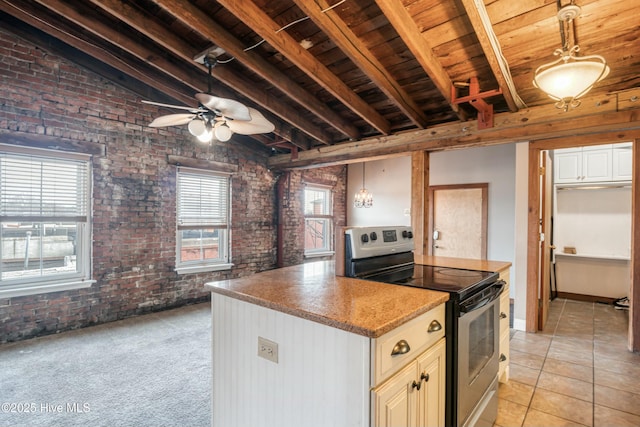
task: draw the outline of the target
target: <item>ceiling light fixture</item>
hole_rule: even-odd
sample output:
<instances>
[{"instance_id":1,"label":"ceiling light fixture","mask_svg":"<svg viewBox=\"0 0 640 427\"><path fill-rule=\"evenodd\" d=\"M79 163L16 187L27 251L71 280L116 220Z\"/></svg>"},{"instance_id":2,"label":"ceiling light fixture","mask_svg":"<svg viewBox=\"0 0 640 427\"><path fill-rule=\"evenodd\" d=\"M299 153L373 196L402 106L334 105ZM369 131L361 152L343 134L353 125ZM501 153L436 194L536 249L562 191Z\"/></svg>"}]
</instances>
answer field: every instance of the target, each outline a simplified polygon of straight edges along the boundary
<instances>
[{"instance_id":1,"label":"ceiling light fixture","mask_svg":"<svg viewBox=\"0 0 640 427\"><path fill-rule=\"evenodd\" d=\"M226 123L222 122L217 122L214 128L214 133L215 137L218 141L225 142L229 140L233 134L233 133Z\"/></svg>"},{"instance_id":2,"label":"ceiling light fixture","mask_svg":"<svg viewBox=\"0 0 640 427\"><path fill-rule=\"evenodd\" d=\"M354 207L359 208L370 208L373 204L373 196L365 187L365 164L363 161L362 166L362 173L363 183L362 187L359 192L356 193L354 199Z\"/></svg>"},{"instance_id":3,"label":"ceiling light fixture","mask_svg":"<svg viewBox=\"0 0 640 427\"><path fill-rule=\"evenodd\" d=\"M605 78L610 70L604 58L600 55L576 56L580 49L576 43L573 28L574 24L573 20L580 15L580 7L572 3L563 7L557 1L559 10L557 15L560 25L562 48L554 51L554 56L560 56L557 60L541 66L536 69L533 84L544 92L551 98L557 101L555 106L566 111L570 108L574 108L580 105L579 98L586 94L595 84Z\"/></svg>"},{"instance_id":4,"label":"ceiling light fixture","mask_svg":"<svg viewBox=\"0 0 640 427\"><path fill-rule=\"evenodd\" d=\"M201 142L210 142L213 134L210 122L205 119L200 117L197 117L189 122L188 127L189 132L197 138Z\"/></svg>"}]
</instances>

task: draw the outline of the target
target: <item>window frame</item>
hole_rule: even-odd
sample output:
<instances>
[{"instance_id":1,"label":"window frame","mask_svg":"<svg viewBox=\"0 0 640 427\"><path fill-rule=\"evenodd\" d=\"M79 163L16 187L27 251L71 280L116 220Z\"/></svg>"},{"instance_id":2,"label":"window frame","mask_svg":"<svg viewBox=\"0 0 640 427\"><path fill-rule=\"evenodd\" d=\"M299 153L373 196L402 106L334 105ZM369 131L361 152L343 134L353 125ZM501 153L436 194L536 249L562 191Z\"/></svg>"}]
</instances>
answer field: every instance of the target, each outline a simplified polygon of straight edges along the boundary
<instances>
[{"instance_id":1,"label":"window frame","mask_svg":"<svg viewBox=\"0 0 640 427\"><path fill-rule=\"evenodd\" d=\"M304 254L305 258L321 257L334 255L333 242L334 218L334 195L332 187L326 185L311 183L306 183L303 192L303 200L304 232ZM307 249L306 244L308 220L316 220L325 223L327 229L323 234L326 244L323 248ZM324 211L328 211L328 213L316 214L307 214L306 208L307 202L307 191L315 191L325 193L327 202Z\"/></svg>"},{"instance_id":2,"label":"window frame","mask_svg":"<svg viewBox=\"0 0 640 427\"><path fill-rule=\"evenodd\" d=\"M58 216L9 214L4 217L0 217L0 223L7 222L20 222L41 224L41 229L45 229L44 224L49 223L75 223L76 237L76 271L40 276L29 276L21 278L4 280L0 277L0 298L8 298L91 287L90 286L97 281L91 279L92 265L92 191L93 185L92 178L93 172L91 156L79 153L4 144L0 144L0 153L9 157L14 156L23 156L46 161L67 161L84 163L86 176L84 178L86 183L83 199L85 214L74 216L62 215Z\"/></svg>"},{"instance_id":3,"label":"window frame","mask_svg":"<svg viewBox=\"0 0 640 427\"><path fill-rule=\"evenodd\" d=\"M228 270L234 265L231 261L231 173L178 166L176 172L176 252L175 271L179 274L184 274ZM226 216L224 224L202 221L204 222L189 224L181 224L180 191L181 181L187 176L224 178L226 182L226 199L225 204ZM206 230L208 229L219 230L218 235L218 250L224 249L222 256L216 259L202 259L190 261L182 261L181 257L183 245L183 241L182 232L186 230Z\"/></svg>"}]
</instances>

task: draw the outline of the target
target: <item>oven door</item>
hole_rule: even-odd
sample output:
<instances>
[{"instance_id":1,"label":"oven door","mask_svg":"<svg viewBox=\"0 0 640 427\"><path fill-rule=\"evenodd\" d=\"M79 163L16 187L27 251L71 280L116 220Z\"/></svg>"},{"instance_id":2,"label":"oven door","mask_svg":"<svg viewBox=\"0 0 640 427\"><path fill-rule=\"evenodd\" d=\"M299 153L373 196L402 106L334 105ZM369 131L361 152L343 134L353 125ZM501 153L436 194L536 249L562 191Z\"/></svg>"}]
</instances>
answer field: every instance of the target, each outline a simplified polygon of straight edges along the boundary
<instances>
[{"instance_id":1,"label":"oven door","mask_svg":"<svg viewBox=\"0 0 640 427\"><path fill-rule=\"evenodd\" d=\"M457 418L459 426L465 424L476 407L480 410L483 397L497 377L499 361L499 297L504 287L504 283L499 281L470 298L460 303L460 316L458 320L458 411Z\"/></svg>"}]
</instances>

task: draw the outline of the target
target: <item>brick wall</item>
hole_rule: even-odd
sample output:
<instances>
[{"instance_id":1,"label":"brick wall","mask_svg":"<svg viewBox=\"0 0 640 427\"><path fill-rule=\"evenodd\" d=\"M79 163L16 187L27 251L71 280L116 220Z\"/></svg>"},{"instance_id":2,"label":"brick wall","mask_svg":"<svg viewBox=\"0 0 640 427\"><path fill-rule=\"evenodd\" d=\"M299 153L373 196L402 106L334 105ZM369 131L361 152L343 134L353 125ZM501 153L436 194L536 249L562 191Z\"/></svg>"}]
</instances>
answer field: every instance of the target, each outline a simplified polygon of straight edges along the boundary
<instances>
[{"instance_id":1,"label":"brick wall","mask_svg":"<svg viewBox=\"0 0 640 427\"><path fill-rule=\"evenodd\" d=\"M335 208L339 224L343 224L346 217L344 202L346 175L344 166L286 173L279 176L267 169L265 158L234 146L233 138L229 143L215 143L210 147L200 144L182 127L153 129L146 126L153 117L163 114L155 107L141 104L140 97L93 73L22 39L0 28L0 135L5 142L33 146L54 145L83 152L97 153L93 156L93 251L92 278L98 282L86 289L0 299L0 343L77 328L209 299L202 283L211 280L241 276L276 267L278 202L276 189L278 180L291 176L288 197L284 206L284 246L287 266L303 262L302 239L302 193L304 181L331 183L335 190ZM179 275L175 272L175 166L167 162L168 154L237 165L239 171L232 177L232 260L236 266L230 271Z\"/></svg>"}]
</instances>

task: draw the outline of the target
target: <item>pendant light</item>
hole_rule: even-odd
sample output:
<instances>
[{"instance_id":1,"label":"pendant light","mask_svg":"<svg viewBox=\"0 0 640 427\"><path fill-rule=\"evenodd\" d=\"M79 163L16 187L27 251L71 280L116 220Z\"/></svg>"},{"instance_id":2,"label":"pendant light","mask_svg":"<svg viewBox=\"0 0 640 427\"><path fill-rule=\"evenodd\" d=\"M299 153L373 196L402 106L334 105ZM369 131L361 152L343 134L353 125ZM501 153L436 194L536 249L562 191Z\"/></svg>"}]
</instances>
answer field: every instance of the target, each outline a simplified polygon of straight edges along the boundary
<instances>
[{"instance_id":1,"label":"pendant light","mask_svg":"<svg viewBox=\"0 0 640 427\"><path fill-rule=\"evenodd\" d=\"M579 98L586 94L595 84L605 78L610 70L604 58L599 55L579 56L575 55L581 50L575 42L573 20L580 15L580 7L572 3L563 7L558 0L558 16L562 44L562 48L554 50L554 55L560 57L556 60L536 68L533 84L544 92L551 98L557 101L555 106L566 111L570 108L574 108L580 105Z\"/></svg>"},{"instance_id":2,"label":"pendant light","mask_svg":"<svg viewBox=\"0 0 640 427\"><path fill-rule=\"evenodd\" d=\"M362 187L359 192L356 193L354 199L354 207L359 208L370 208L373 204L373 195L366 189L365 184L365 161L362 164L362 176L363 182Z\"/></svg>"}]
</instances>

